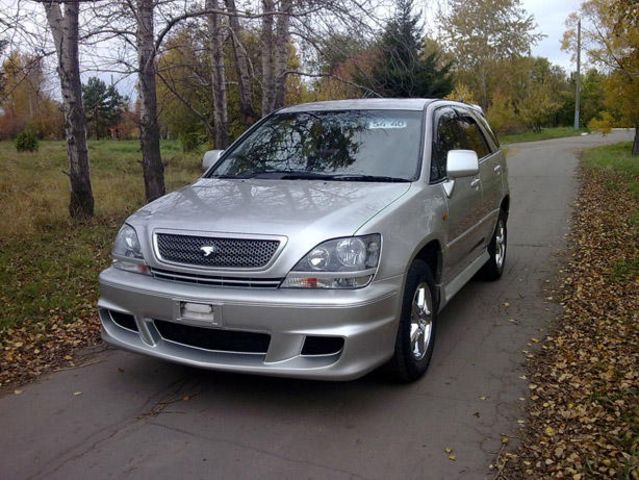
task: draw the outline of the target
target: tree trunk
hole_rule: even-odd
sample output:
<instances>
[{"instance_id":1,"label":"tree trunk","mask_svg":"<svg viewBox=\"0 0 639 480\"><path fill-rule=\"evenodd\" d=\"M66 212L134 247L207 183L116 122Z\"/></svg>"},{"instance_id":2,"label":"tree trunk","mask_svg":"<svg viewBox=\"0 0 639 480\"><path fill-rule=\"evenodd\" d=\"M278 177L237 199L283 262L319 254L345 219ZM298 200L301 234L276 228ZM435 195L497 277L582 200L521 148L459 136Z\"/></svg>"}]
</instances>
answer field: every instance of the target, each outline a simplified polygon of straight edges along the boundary
<instances>
[{"instance_id":1,"label":"tree trunk","mask_svg":"<svg viewBox=\"0 0 639 480\"><path fill-rule=\"evenodd\" d=\"M635 126L635 132L632 153L633 156L639 156L639 124L638 122Z\"/></svg>"},{"instance_id":2,"label":"tree trunk","mask_svg":"<svg viewBox=\"0 0 639 480\"><path fill-rule=\"evenodd\" d=\"M280 15L276 16L275 39L273 67L274 73L274 89L273 110L285 106L286 82L289 52L289 31L290 15L292 8L292 0L281 0L280 5Z\"/></svg>"},{"instance_id":3,"label":"tree trunk","mask_svg":"<svg viewBox=\"0 0 639 480\"><path fill-rule=\"evenodd\" d=\"M238 78L238 84L240 100L240 112L242 120L245 126L249 126L255 122L257 118L253 106L252 89L248 55L241 41L241 28L238 17L236 16L237 10L235 0L224 0L229 14L229 19L230 31L232 35L232 45Z\"/></svg>"},{"instance_id":4,"label":"tree trunk","mask_svg":"<svg viewBox=\"0 0 639 480\"><path fill-rule=\"evenodd\" d=\"M220 19L220 15L216 13L209 13L207 16L209 40L209 48L212 71L212 86L213 108L214 134L215 149L225 149L228 145L229 138L228 131L228 117L227 102L226 79L224 55L224 33ZM206 0L206 9L210 11L218 10L220 7L219 0Z\"/></svg>"},{"instance_id":5,"label":"tree trunk","mask_svg":"<svg viewBox=\"0 0 639 480\"><path fill-rule=\"evenodd\" d=\"M264 116L270 113L274 110L275 95L274 72L274 63L273 59L274 49L273 20L273 15L264 15L262 22L262 30L261 34L262 40L262 51L261 56L262 62L262 115ZM274 12L274 4L273 0L262 0L263 12Z\"/></svg>"},{"instance_id":6,"label":"tree trunk","mask_svg":"<svg viewBox=\"0 0 639 480\"><path fill-rule=\"evenodd\" d=\"M96 140L98 140L100 139L99 128L99 116L97 104L94 110L94 111L95 132Z\"/></svg>"},{"instance_id":7,"label":"tree trunk","mask_svg":"<svg viewBox=\"0 0 639 480\"><path fill-rule=\"evenodd\" d=\"M140 139L143 159L142 163L145 187L146 201L151 201L165 194L164 167L161 160L159 127L157 117L156 75L154 37L154 23L153 18L154 0L136 0L136 15L137 25L136 38L138 53L140 112Z\"/></svg>"},{"instance_id":8,"label":"tree trunk","mask_svg":"<svg viewBox=\"0 0 639 480\"><path fill-rule=\"evenodd\" d=\"M89 161L86 137L86 124L83 106L79 65L78 38L78 26L79 4L72 2L65 4L63 15L60 4L52 3L44 3L48 23L52 32L56 50L58 63L57 70L60 80L62 94L65 123L65 133L69 164L69 174L71 189L69 212L72 218L86 219L92 217L94 213L94 200L91 187Z\"/></svg>"},{"instance_id":9,"label":"tree trunk","mask_svg":"<svg viewBox=\"0 0 639 480\"><path fill-rule=\"evenodd\" d=\"M487 110L489 106L488 91L488 83L486 67L483 63L480 67L480 100L479 98L480 105L484 111L488 111Z\"/></svg>"}]
</instances>

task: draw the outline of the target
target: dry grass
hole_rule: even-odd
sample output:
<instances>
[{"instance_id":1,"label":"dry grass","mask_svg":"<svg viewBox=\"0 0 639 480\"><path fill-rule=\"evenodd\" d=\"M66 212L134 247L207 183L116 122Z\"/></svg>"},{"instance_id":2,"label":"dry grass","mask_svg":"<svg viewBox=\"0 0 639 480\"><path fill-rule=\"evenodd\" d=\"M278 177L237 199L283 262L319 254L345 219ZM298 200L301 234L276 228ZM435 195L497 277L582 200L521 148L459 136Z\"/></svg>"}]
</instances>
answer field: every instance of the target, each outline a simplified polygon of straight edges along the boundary
<instances>
[{"instance_id":1,"label":"dry grass","mask_svg":"<svg viewBox=\"0 0 639 480\"><path fill-rule=\"evenodd\" d=\"M100 270L109 264L111 244L118 227L127 216L145 203L140 158L139 143L131 141L95 141L90 143L91 174L97 214L92 221L80 223L71 221L68 216L69 185L66 170L66 145L62 142L41 142L39 152L17 154L12 143L0 141L0 203L2 210L0 225L0 301L3 307L0 311L0 384L32 378L54 366L78 348L97 340L98 325L95 309L97 297L97 276ZM184 155L175 143L164 143L162 152L166 168L167 189L171 190L195 180L200 174L200 153Z\"/></svg>"},{"instance_id":2,"label":"dry grass","mask_svg":"<svg viewBox=\"0 0 639 480\"><path fill-rule=\"evenodd\" d=\"M4 237L17 237L33 234L53 226L59 228L70 225L67 211L69 184L67 174L66 146L64 142L41 142L40 151L32 153L17 153L11 142L0 142L0 168L2 172L0 179L0 204L4 207L0 226ZM98 220L121 218L132 212L145 202L138 141L94 141L89 144L92 180L96 205L96 216ZM176 143L168 142L163 145L163 159L167 165L166 172L167 189L172 190L193 180L200 174L199 154L182 155Z\"/></svg>"}]
</instances>

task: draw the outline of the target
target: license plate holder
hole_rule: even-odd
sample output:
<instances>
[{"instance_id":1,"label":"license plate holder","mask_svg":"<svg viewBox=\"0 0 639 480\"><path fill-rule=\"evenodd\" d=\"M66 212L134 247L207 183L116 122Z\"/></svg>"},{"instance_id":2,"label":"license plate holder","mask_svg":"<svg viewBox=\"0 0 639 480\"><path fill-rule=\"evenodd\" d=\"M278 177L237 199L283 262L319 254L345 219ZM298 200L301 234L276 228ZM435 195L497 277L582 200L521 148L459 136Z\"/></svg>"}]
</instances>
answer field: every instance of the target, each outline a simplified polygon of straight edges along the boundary
<instances>
[{"instance_id":1,"label":"license plate holder","mask_svg":"<svg viewBox=\"0 0 639 480\"><path fill-rule=\"evenodd\" d=\"M177 321L190 324L209 327L214 326L218 327L222 325L221 305L210 303L188 301L186 300L176 300L176 313L175 317Z\"/></svg>"}]
</instances>

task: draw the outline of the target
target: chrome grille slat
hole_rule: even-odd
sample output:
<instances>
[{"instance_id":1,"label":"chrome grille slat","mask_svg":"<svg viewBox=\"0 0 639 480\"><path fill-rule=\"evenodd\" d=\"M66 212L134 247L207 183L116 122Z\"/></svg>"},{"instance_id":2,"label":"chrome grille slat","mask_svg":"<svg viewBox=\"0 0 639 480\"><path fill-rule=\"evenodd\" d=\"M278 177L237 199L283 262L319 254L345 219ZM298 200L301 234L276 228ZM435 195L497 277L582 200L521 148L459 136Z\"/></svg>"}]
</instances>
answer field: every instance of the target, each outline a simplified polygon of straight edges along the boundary
<instances>
[{"instance_id":1,"label":"chrome grille slat","mask_svg":"<svg viewBox=\"0 0 639 480\"><path fill-rule=\"evenodd\" d=\"M203 275L169 271L152 268L151 270L153 277L161 280L165 280L203 285L225 287L254 288L278 288L283 279L278 278L272 279L265 279L243 278Z\"/></svg>"},{"instance_id":2,"label":"chrome grille slat","mask_svg":"<svg viewBox=\"0 0 639 480\"><path fill-rule=\"evenodd\" d=\"M259 268L267 265L280 246L280 240L265 239L224 238L166 233L157 233L156 238L156 247L159 258L164 261L181 264L221 268ZM206 256L203 252L202 247L211 247L214 252Z\"/></svg>"}]
</instances>

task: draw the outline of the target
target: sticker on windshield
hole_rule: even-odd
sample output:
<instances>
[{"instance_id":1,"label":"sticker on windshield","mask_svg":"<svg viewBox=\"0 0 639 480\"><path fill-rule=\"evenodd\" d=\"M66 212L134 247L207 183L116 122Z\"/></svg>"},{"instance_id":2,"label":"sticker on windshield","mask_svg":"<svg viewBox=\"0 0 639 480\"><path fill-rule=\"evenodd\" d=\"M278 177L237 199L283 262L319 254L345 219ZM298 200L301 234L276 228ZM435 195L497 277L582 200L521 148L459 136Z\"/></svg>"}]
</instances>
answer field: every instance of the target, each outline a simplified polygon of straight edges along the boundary
<instances>
[{"instance_id":1,"label":"sticker on windshield","mask_svg":"<svg viewBox=\"0 0 639 480\"><path fill-rule=\"evenodd\" d=\"M380 118L382 119L374 119L369 121L368 126L369 129L401 129L407 127L407 121L400 119L386 119Z\"/></svg>"}]
</instances>

